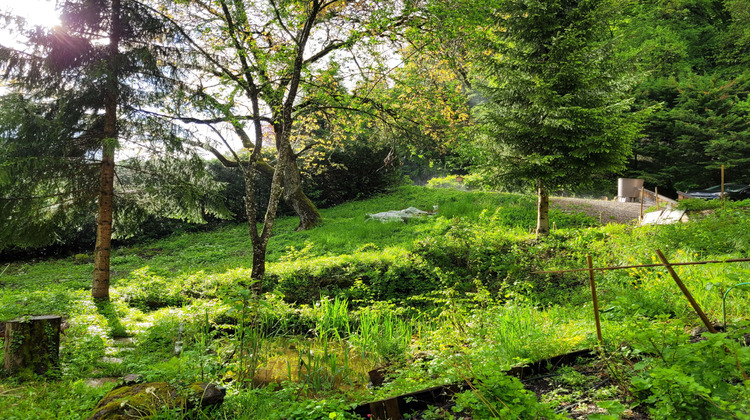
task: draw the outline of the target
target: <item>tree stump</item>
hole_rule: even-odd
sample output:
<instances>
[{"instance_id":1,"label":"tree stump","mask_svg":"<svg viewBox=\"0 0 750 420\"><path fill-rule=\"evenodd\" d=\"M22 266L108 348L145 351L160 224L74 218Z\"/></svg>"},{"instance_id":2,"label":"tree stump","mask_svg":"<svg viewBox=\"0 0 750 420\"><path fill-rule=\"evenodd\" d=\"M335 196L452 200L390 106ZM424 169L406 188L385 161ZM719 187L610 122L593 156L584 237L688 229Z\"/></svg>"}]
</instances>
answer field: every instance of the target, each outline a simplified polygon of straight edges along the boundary
<instances>
[{"instance_id":1,"label":"tree stump","mask_svg":"<svg viewBox=\"0 0 750 420\"><path fill-rule=\"evenodd\" d=\"M62 316L36 316L21 318L5 322L4 367L7 374L23 377L29 377L33 374L41 375L58 366L59 358L60 329Z\"/></svg>"}]
</instances>

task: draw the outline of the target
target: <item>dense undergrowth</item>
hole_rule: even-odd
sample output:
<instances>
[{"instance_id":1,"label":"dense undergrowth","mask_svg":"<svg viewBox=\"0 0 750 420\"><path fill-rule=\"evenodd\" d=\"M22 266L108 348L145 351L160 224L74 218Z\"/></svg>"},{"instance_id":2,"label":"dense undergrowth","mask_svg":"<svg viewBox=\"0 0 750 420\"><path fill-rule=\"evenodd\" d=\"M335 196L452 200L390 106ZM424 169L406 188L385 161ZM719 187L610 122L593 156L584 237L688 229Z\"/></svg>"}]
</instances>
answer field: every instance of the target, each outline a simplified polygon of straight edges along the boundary
<instances>
[{"instance_id":1,"label":"dense undergrowth","mask_svg":"<svg viewBox=\"0 0 750 420\"><path fill-rule=\"evenodd\" d=\"M268 272L260 298L249 295L251 250L244 225L225 227L212 232L182 234L113 251L112 303L95 305L89 298L91 255L81 254L58 260L16 262L0 267L0 321L26 315L59 314L66 318L60 369L51 379L26 381L5 377L0 383L0 406L4 418L83 418L112 386L90 387L86 379L138 373L148 380L168 381L182 387L196 380L219 381L228 388L228 398L220 409L197 414L199 418L347 418L352 405L473 377L476 389L457 396L453 409L437 408L415 414L413 418L452 418L454 412L477 418L553 418L565 415L560 397L538 399L517 380L500 373L512 366L597 345L586 272L544 274L537 272L586 267L586 256L591 254L595 267L655 263L658 248L673 262L747 258L750 247L750 219L742 203L715 212L691 213L691 223L648 227L601 225L587 216L552 211L551 218L557 228L546 238L536 239L531 232L536 220L534 197L414 187L403 187L388 195L323 210L324 224L308 232L295 232L296 219L280 219L270 243ZM664 268L635 268L597 272L604 337L602 362L609 374L611 384L586 403L592 419L632 415L632 409L659 418L748 418L750 352L741 343L750 315L748 291L739 286L726 296L727 331L698 342L686 333L700 322ZM724 292L749 276L747 263L676 266L676 270L711 320L722 323ZM437 214L401 223L369 220L366 214L409 207L438 208ZM368 370L387 365L387 382L379 389L366 388ZM156 418L182 418L183 413L162 409ZM124 347L117 337L132 337L132 344Z\"/></svg>"}]
</instances>

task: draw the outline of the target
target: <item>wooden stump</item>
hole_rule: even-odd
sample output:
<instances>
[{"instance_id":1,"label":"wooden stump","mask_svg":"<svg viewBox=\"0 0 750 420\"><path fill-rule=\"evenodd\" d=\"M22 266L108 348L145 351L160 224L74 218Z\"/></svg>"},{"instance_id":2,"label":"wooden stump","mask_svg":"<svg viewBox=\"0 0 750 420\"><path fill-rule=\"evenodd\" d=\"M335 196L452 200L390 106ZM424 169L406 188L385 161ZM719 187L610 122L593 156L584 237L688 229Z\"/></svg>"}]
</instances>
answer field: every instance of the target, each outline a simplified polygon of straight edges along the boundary
<instances>
[{"instance_id":1,"label":"wooden stump","mask_svg":"<svg viewBox=\"0 0 750 420\"><path fill-rule=\"evenodd\" d=\"M24 377L29 377L32 373L41 375L58 366L59 358L60 329L62 317L58 316L36 316L17 319L5 322L4 368L7 374Z\"/></svg>"}]
</instances>

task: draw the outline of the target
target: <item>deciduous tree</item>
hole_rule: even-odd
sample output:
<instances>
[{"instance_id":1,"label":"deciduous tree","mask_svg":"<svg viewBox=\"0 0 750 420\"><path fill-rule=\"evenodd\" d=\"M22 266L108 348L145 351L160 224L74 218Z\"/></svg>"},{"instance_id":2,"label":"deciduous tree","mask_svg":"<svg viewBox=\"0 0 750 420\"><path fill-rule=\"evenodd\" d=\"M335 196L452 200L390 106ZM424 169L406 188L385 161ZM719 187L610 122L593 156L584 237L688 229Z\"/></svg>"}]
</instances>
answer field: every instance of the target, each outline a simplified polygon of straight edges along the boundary
<instances>
[{"instance_id":1,"label":"deciduous tree","mask_svg":"<svg viewBox=\"0 0 750 420\"><path fill-rule=\"evenodd\" d=\"M278 198L283 194L300 217L299 229L307 229L320 222L320 214L303 192L297 160L305 148L294 149L295 119L313 109L337 102L340 89L328 78L346 53L352 56L366 43L373 42L395 27L411 9L408 5L390 1L356 2L337 0L287 1L191 0L163 6L164 15L171 15L179 22L195 56L193 64L196 80L201 80L198 89L186 85L188 105L203 109L198 115L180 117L183 121L213 125L218 136L221 131L214 123L229 124L235 136L240 139L245 152L234 147L230 156L223 156L217 149L209 147L224 164L242 168L246 183L246 210L253 247L253 278L260 281L265 272L265 252L274 222ZM255 173L262 170L267 171L272 177L270 200L261 230L257 227L254 193ZM272 167L261 158L265 140L270 140L277 153Z\"/></svg>"}]
</instances>

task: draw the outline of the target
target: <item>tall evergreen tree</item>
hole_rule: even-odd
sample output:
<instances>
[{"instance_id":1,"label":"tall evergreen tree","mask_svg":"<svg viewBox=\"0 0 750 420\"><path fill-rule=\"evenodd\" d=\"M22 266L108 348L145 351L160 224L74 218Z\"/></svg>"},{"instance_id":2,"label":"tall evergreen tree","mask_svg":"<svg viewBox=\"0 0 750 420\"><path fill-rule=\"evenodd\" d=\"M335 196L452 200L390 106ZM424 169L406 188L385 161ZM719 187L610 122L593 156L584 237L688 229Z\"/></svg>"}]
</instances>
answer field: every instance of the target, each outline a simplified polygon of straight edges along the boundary
<instances>
[{"instance_id":1,"label":"tall evergreen tree","mask_svg":"<svg viewBox=\"0 0 750 420\"><path fill-rule=\"evenodd\" d=\"M165 158L172 165L155 165L163 169L181 170L176 166L189 167L200 172L204 165L195 159L184 159L175 127L162 130L140 112L141 107L148 105L159 92L169 88L176 70L163 67L159 58L174 51L169 44L175 33L163 20L157 19L148 7L136 0L68 0L61 4L61 26L50 29L19 27L19 33L27 36L26 47L0 47L0 67L15 94L4 99L0 149L5 176L0 176L8 188L2 195L2 216L10 230L26 225L43 234L41 227L52 226L96 201L97 227L92 297L105 300L109 297L110 257L115 201L115 153L131 140L147 146L149 155ZM177 195L190 188L187 182L177 179L177 184L162 194L143 194L155 200L148 207L152 210L170 208L177 202L188 204ZM193 196L204 197L217 189L198 174L204 193ZM200 212L179 210L171 212L179 217L194 216ZM53 210L40 214L27 214L32 208ZM127 193L119 198L121 210L126 208Z\"/></svg>"},{"instance_id":2,"label":"tall evergreen tree","mask_svg":"<svg viewBox=\"0 0 750 420\"><path fill-rule=\"evenodd\" d=\"M616 3L606 0L510 0L502 3L500 10L495 10L495 25L489 36L487 47L492 53L478 86L484 102L475 108L478 120L486 129L483 148L486 161L479 169L500 181L512 182L518 179L533 181L538 195L537 235L543 235L549 232L548 197L550 189L590 182L592 175L623 169L631 150L631 144L638 131L637 115L627 113L631 105L625 93L631 82L618 67L613 54L614 44L609 25L615 11Z\"/></svg>"}]
</instances>

